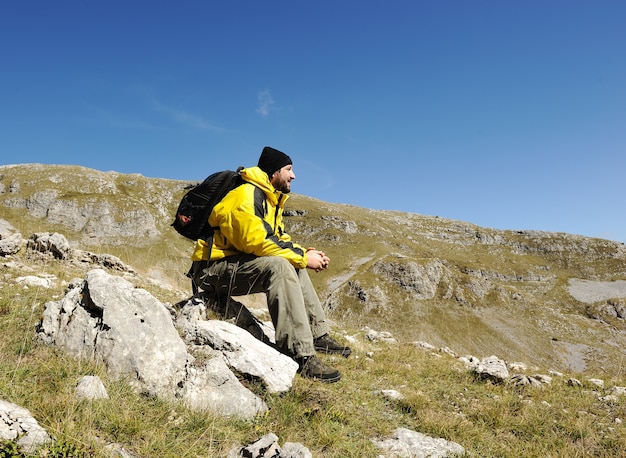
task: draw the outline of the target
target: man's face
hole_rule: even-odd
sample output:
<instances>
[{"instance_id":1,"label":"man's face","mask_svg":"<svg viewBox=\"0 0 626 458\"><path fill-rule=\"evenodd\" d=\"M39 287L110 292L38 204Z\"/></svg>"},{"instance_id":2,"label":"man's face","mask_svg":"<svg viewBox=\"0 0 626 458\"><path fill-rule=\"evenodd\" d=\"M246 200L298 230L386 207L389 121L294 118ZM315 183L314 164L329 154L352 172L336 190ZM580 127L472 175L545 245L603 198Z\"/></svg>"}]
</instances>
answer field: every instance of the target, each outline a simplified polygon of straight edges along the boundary
<instances>
[{"instance_id":1,"label":"man's face","mask_svg":"<svg viewBox=\"0 0 626 458\"><path fill-rule=\"evenodd\" d=\"M286 194L290 192L291 188L290 182L297 177L293 174L293 169L292 165L288 165L283 167L277 171L273 174L270 180L275 189Z\"/></svg>"}]
</instances>

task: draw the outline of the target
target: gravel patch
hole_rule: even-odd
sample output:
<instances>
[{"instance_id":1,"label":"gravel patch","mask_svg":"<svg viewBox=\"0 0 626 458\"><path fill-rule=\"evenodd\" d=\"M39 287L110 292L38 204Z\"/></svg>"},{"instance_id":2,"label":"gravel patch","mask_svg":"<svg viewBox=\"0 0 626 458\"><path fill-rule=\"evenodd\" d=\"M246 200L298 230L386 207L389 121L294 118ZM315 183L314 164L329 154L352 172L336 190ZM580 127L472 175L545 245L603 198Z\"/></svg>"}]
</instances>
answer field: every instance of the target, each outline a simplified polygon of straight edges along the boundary
<instances>
[{"instance_id":1,"label":"gravel patch","mask_svg":"<svg viewBox=\"0 0 626 458\"><path fill-rule=\"evenodd\" d=\"M579 301L585 303L589 304L610 299L626 298L626 281L622 280L608 282L584 280L580 279L570 279L568 290L569 294Z\"/></svg>"}]
</instances>

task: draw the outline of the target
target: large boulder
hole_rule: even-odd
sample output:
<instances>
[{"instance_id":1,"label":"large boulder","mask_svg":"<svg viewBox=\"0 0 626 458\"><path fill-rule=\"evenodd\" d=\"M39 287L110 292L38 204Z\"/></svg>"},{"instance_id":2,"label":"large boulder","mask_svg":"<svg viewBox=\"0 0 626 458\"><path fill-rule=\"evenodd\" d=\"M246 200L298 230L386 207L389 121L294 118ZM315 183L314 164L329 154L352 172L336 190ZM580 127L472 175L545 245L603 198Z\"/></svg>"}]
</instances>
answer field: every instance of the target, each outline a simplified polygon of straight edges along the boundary
<instances>
[{"instance_id":1,"label":"large boulder","mask_svg":"<svg viewBox=\"0 0 626 458\"><path fill-rule=\"evenodd\" d=\"M167 308L145 290L136 288L125 279L111 275L100 269L96 269L87 273L85 281L73 285L62 301L46 303L42 321L38 329L38 335L44 342L53 344L76 356L104 362L111 373L117 376L137 374L133 383L149 394L161 394L172 393L184 378L189 358L186 347L177 332Z\"/></svg>"},{"instance_id":2,"label":"large boulder","mask_svg":"<svg viewBox=\"0 0 626 458\"><path fill-rule=\"evenodd\" d=\"M210 410L220 415L231 416L247 419L267 410L266 404L249 390L245 388L230 369L223 355L209 346L195 345L191 354L176 328L171 314L167 307L146 291L135 287L127 280L107 273L99 268L87 273L85 280L76 280L71 284L65 297L56 302L48 302L37 330L39 338L48 344L52 344L77 357L103 362L113 376L124 377L141 392L172 399L180 399L191 408L201 410Z\"/></svg>"}]
</instances>

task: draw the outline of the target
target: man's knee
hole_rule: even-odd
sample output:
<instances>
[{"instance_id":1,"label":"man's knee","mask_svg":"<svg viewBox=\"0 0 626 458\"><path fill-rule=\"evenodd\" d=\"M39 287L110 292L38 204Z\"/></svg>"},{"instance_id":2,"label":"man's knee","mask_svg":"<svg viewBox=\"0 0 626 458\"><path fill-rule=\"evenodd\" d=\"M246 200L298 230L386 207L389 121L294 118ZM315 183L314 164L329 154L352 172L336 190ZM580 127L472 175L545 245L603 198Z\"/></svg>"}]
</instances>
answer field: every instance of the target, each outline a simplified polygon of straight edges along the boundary
<instances>
[{"instance_id":1,"label":"man's knee","mask_svg":"<svg viewBox=\"0 0 626 458\"><path fill-rule=\"evenodd\" d=\"M268 269L272 271L274 274L283 276L288 275L298 275L296 270L287 259L277 256L268 256L265 261Z\"/></svg>"}]
</instances>

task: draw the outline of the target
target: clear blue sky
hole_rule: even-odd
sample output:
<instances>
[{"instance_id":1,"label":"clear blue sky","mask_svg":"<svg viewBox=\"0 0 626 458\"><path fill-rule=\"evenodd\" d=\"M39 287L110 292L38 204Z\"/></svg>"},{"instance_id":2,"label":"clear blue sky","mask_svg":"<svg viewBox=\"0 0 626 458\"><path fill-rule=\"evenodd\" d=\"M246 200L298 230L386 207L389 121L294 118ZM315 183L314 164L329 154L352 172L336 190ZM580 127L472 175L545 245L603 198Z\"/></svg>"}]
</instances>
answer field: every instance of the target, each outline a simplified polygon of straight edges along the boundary
<instances>
[{"instance_id":1,"label":"clear blue sky","mask_svg":"<svg viewBox=\"0 0 626 458\"><path fill-rule=\"evenodd\" d=\"M215 170L254 165L265 144L282 150L293 157L296 176L292 191L331 202L447 217L499 229L559 231L626 242L626 2L598 0L486 1L407 0L275 1L36 1L4 0L0 12L0 163L39 163L70 164L164 178L199 180Z\"/></svg>"}]
</instances>

